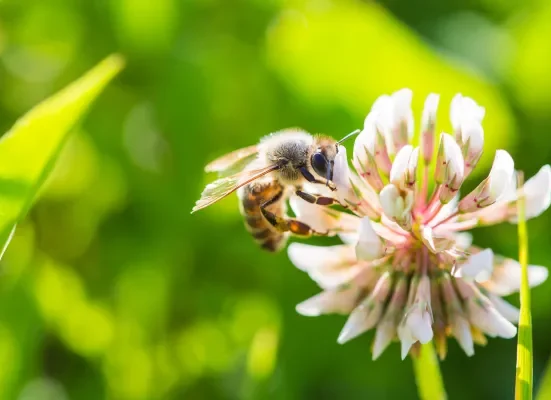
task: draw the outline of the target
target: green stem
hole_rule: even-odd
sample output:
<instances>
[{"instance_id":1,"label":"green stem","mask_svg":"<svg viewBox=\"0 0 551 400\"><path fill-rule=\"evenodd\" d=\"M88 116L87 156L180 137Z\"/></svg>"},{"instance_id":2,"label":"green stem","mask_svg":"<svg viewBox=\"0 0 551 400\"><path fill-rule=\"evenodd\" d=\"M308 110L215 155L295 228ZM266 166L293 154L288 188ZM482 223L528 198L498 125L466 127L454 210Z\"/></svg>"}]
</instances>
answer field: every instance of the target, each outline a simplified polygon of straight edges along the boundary
<instances>
[{"instance_id":1,"label":"green stem","mask_svg":"<svg viewBox=\"0 0 551 400\"><path fill-rule=\"evenodd\" d=\"M518 214L519 257L519 261L521 266L520 310L519 328L518 335L515 395L515 400L531 400L533 391L532 329L532 324L530 308L530 289L528 279L528 237L525 214L525 202L523 190L522 175L519 174L519 180L520 194L517 202Z\"/></svg>"},{"instance_id":2,"label":"green stem","mask_svg":"<svg viewBox=\"0 0 551 400\"><path fill-rule=\"evenodd\" d=\"M445 391L438 360L432 342L422 345L419 357L412 357L415 376L420 400L445 400L447 397Z\"/></svg>"}]
</instances>

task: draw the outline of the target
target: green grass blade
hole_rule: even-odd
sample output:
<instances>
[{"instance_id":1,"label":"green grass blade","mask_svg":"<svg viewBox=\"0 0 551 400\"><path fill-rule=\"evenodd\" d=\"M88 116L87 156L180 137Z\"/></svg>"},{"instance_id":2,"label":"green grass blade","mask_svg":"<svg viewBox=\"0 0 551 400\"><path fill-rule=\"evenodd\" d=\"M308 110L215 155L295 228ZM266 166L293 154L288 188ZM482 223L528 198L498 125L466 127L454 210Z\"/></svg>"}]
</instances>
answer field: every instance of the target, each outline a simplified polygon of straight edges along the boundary
<instances>
[{"instance_id":1,"label":"green grass blade","mask_svg":"<svg viewBox=\"0 0 551 400\"><path fill-rule=\"evenodd\" d=\"M124 62L120 56L112 55L104 60L83 76L56 94L37 105L21 118L16 123L0 140L0 247L4 249L14 227L29 210L41 187L51 171L70 130L113 77L123 68Z\"/></svg>"},{"instance_id":2,"label":"green grass blade","mask_svg":"<svg viewBox=\"0 0 551 400\"><path fill-rule=\"evenodd\" d=\"M551 399L551 360L549 360L546 368L536 396L536 400L544 400Z\"/></svg>"},{"instance_id":3,"label":"green grass blade","mask_svg":"<svg viewBox=\"0 0 551 400\"><path fill-rule=\"evenodd\" d=\"M419 357L412 357L413 361L414 370L419 397L422 400L443 400L447 398L441 374L438 360L432 342L431 342L424 345L422 345Z\"/></svg>"},{"instance_id":4,"label":"green grass blade","mask_svg":"<svg viewBox=\"0 0 551 400\"><path fill-rule=\"evenodd\" d=\"M518 216L519 256L519 261L521 265L520 311L517 351L516 380L515 385L515 400L528 400L532 399L533 387L533 370L532 327L530 299L530 289L528 281L528 237L525 214L525 201L522 187L523 183L521 176L520 181L521 192L517 202Z\"/></svg>"}]
</instances>

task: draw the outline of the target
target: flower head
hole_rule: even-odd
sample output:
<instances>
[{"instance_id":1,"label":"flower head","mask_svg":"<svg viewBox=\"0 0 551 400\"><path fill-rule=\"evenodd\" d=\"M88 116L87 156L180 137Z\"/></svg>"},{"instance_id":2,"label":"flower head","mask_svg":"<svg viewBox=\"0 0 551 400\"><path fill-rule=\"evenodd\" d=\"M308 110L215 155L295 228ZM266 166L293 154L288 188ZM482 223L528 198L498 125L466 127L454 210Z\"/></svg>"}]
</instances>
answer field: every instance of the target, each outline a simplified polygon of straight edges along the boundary
<instances>
[{"instance_id":1,"label":"flower head","mask_svg":"<svg viewBox=\"0 0 551 400\"><path fill-rule=\"evenodd\" d=\"M309 204L297 197L290 202L298 218L304 217L319 230L338 233L345 244L328 247L321 247L295 243L289 247L290 259L301 269L308 273L322 288L323 292L296 306L301 314L313 316L329 313L341 313L349 316L338 338L338 343L344 343L374 328L373 359L378 358L394 339L400 340L402 358L421 344L434 340L440 357L444 358L447 351L447 336L453 336L468 356L474 354L474 344L486 344L486 336L509 338L515 336L518 310L500 297L518 291L520 283L520 266L516 261L495 255L491 250L473 246L467 230L477 226L516 221L516 201L519 196L513 159L505 150L497 150L490 174L471 192L460 198L459 190L481 157L484 139L482 124L485 110L470 98L458 94L452 101L450 113L453 134L441 133L435 153L436 114L439 98L435 93L428 96L421 120L421 148L411 145L413 121L410 90L403 89L391 95L384 95L376 101L355 143L352 161L355 170L349 170L345 148L340 146L335 165L336 198L349 209L345 212ZM547 164L523 186L528 219L540 215L551 204L551 167ZM532 286L542 283L547 277L547 268L529 265L529 281Z\"/></svg>"}]
</instances>

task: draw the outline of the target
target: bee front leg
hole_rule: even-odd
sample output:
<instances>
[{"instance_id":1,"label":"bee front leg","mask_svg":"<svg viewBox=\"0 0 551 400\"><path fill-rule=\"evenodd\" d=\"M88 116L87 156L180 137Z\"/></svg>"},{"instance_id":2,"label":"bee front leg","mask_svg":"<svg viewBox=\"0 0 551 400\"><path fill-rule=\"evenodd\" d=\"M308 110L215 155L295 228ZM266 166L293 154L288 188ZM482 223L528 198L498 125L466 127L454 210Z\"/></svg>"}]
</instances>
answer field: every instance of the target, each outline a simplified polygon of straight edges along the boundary
<instances>
[{"instance_id":1,"label":"bee front leg","mask_svg":"<svg viewBox=\"0 0 551 400\"><path fill-rule=\"evenodd\" d=\"M283 194L283 190L271 199L263 203L260 207L261 212L264 218L277 230L281 232L290 232L298 236L307 237L314 235L323 236L327 236L329 232L318 232L314 230L308 225L296 219L283 217L268 210L267 207L275 203L280 200Z\"/></svg>"},{"instance_id":2,"label":"bee front leg","mask_svg":"<svg viewBox=\"0 0 551 400\"><path fill-rule=\"evenodd\" d=\"M330 180L323 181L315 178L308 170L306 167L300 167L299 170L303 176L308 182L317 184L321 184L327 186L331 191L335 191L337 189L335 184Z\"/></svg>"}]
</instances>

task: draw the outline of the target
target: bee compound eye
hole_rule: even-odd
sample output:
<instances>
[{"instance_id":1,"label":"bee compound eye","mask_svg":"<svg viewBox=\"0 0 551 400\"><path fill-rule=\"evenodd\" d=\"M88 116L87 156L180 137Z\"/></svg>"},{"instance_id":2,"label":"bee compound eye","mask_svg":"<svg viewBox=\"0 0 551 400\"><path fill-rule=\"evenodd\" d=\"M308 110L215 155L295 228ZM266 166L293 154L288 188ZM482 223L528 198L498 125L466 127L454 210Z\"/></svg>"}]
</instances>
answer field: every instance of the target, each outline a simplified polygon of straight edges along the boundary
<instances>
[{"instance_id":1,"label":"bee compound eye","mask_svg":"<svg viewBox=\"0 0 551 400\"><path fill-rule=\"evenodd\" d=\"M318 152L317 152L312 155L311 160L312 167L317 174L325 178L327 173L327 165L328 163L326 158L322 153Z\"/></svg>"}]
</instances>

